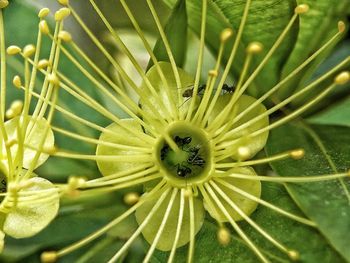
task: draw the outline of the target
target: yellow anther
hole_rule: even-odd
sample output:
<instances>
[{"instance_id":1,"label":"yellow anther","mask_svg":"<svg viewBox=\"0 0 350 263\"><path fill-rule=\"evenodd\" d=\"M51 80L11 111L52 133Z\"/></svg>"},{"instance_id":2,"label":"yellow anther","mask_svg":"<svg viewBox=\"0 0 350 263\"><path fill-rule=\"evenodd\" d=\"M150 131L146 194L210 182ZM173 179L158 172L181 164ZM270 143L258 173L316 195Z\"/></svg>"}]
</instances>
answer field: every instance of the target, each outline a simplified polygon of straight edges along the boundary
<instances>
[{"instance_id":1,"label":"yellow anther","mask_svg":"<svg viewBox=\"0 0 350 263\"><path fill-rule=\"evenodd\" d=\"M7 54L11 55L15 55L21 52L21 48L17 47L19 46L12 45L8 47L7 50Z\"/></svg>"},{"instance_id":2,"label":"yellow anther","mask_svg":"<svg viewBox=\"0 0 350 263\"><path fill-rule=\"evenodd\" d=\"M47 76L49 82L55 86L56 86L58 87L60 83L59 79L55 73L51 73L53 74L49 74L48 77Z\"/></svg>"},{"instance_id":3,"label":"yellow anther","mask_svg":"<svg viewBox=\"0 0 350 263\"><path fill-rule=\"evenodd\" d=\"M16 75L15 77L14 75L13 81L12 81L15 87L17 88L21 88L22 86L22 84L20 76Z\"/></svg>"},{"instance_id":4,"label":"yellow anther","mask_svg":"<svg viewBox=\"0 0 350 263\"><path fill-rule=\"evenodd\" d=\"M62 5L67 6L69 4L69 0L58 0L58 2Z\"/></svg>"},{"instance_id":5,"label":"yellow anther","mask_svg":"<svg viewBox=\"0 0 350 263\"><path fill-rule=\"evenodd\" d=\"M61 21L66 18L66 17L70 15L70 9L65 7L60 9L55 13L55 20L57 21Z\"/></svg>"},{"instance_id":6,"label":"yellow anther","mask_svg":"<svg viewBox=\"0 0 350 263\"><path fill-rule=\"evenodd\" d=\"M298 252L294 250L289 250L288 253L289 258L294 261L298 261L300 258L299 252Z\"/></svg>"},{"instance_id":7,"label":"yellow anther","mask_svg":"<svg viewBox=\"0 0 350 263\"><path fill-rule=\"evenodd\" d=\"M295 9L295 13L298 14L303 14L308 12L309 10L309 6L306 4L302 4L298 5Z\"/></svg>"},{"instance_id":8,"label":"yellow anther","mask_svg":"<svg viewBox=\"0 0 350 263\"><path fill-rule=\"evenodd\" d=\"M22 113L23 106L23 102L20 100L16 100L12 102L9 109L6 111L5 115L7 119L10 119L15 117Z\"/></svg>"},{"instance_id":9,"label":"yellow anther","mask_svg":"<svg viewBox=\"0 0 350 263\"><path fill-rule=\"evenodd\" d=\"M57 261L58 257L57 252L53 251L47 251L42 253L40 258L42 263L53 263Z\"/></svg>"},{"instance_id":10,"label":"yellow anther","mask_svg":"<svg viewBox=\"0 0 350 263\"><path fill-rule=\"evenodd\" d=\"M1 9L7 7L9 3L8 0L0 0L0 7Z\"/></svg>"},{"instance_id":11,"label":"yellow anther","mask_svg":"<svg viewBox=\"0 0 350 263\"><path fill-rule=\"evenodd\" d=\"M65 42L70 42L72 39L72 37L70 33L66 31L63 31L59 32L59 33L58 37Z\"/></svg>"},{"instance_id":12,"label":"yellow anther","mask_svg":"<svg viewBox=\"0 0 350 263\"><path fill-rule=\"evenodd\" d=\"M34 54L36 49L34 45L30 44L28 45L26 45L23 50L23 53L24 57L28 57L27 58L33 55Z\"/></svg>"},{"instance_id":13,"label":"yellow anther","mask_svg":"<svg viewBox=\"0 0 350 263\"><path fill-rule=\"evenodd\" d=\"M244 160L250 157L251 153L250 149L247 147L242 146L238 148L237 151L238 155L241 160Z\"/></svg>"},{"instance_id":14,"label":"yellow anther","mask_svg":"<svg viewBox=\"0 0 350 263\"><path fill-rule=\"evenodd\" d=\"M343 21L339 21L338 24L338 30L341 34L342 33L345 31L346 27L345 23Z\"/></svg>"},{"instance_id":15,"label":"yellow anther","mask_svg":"<svg viewBox=\"0 0 350 263\"><path fill-rule=\"evenodd\" d=\"M221 33L220 38L220 39L222 42L226 42L230 37L232 37L233 34L233 30L229 28L224 29Z\"/></svg>"},{"instance_id":16,"label":"yellow anther","mask_svg":"<svg viewBox=\"0 0 350 263\"><path fill-rule=\"evenodd\" d=\"M130 192L125 195L124 196L123 201L124 199L125 204L130 205L130 206L135 204L139 201L140 197L140 195L136 192Z\"/></svg>"},{"instance_id":17,"label":"yellow anther","mask_svg":"<svg viewBox=\"0 0 350 263\"><path fill-rule=\"evenodd\" d=\"M334 81L334 83L339 85L343 85L349 82L350 78L350 72L348 71L344 71L337 75Z\"/></svg>"},{"instance_id":18,"label":"yellow anther","mask_svg":"<svg viewBox=\"0 0 350 263\"><path fill-rule=\"evenodd\" d=\"M350 178L350 168L347 173Z\"/></svg>"},{"instance_id":19,"label":"yellow anther","mask_svg":"<svg viewBox=\"0 0 350 263\"><path fill-rule=\"evenodd\" d=\"M58 147L52 146L48 147L44 147L43 149L43 152L47 154L52 155L56 153L58 149L56 148Z\"/></svg>"},{"instance_id":20,"label":"yellow anther","mask_svg":"<svg viewBox=\"0 0 350 263\"><path fill-rule=\"evenodd\" d=\"M39 26L40 31L44 34L46 34L46 35L50 33L50 32L47 22L45 20L41 20L43 21L40 21Z\"/></svg>"},{"instance_id":21,"label":"yellow anther","mask_svg":"<svg viewBox=\"0 0 350 263\"><path fill-rule=\"evenodd\" d=\"M294 159L299 160L297 159L302 159L305 155L305 151L302 149L296 149L298 150L294 150L290 152L290 156Z\"/></svg>"},{"instance_id":22,"label":"yellow anther","mask_svg":"<svg viewBox=\"0 0 350 263\"><path fill-rule=\"evenodd\" d=\"M218 71L216 70L209 70L208 75L212 77L214 77L218 76Z\"/></svg>"},{"instance_id":23,"label":"yellow anther","mask_svg":"<svg viewBox=\"0 0 350 263\"><path fill-rule=\"evenodd\" d=\"M46 17L50 12L50 9L48 8L43 8L39 11L38 16L41 20L42 19Z\"/></svg>"},{"instance_id":24,"label":"yellow anther","mask_svg":"<svg viewBox=\"0 0 350 263\"><path fill-rule=\"evenodd\" d=\"M49 63L50 64L48 60L47 59L43 59L39 61L37 67L39 69L43 69L47 67L48 67Z\"/></svg>"},{"instance_id":25,"label":"yellow anther","mask_svg":"<svg viewBox=\"0 0 350 263\"><path fill-rule=\"evenodd\" d=\"M228 245L230 243L231 239L231 235L228 229L224 227L220 227L217 233L217 238L220 244L224 246Z\"/></svg>"},{"instance_id":26,"label":"yellow anther","mask_svg":"<svg viewBox=\"0 0 350 263\"><path fill-rule=\"evenodd\" d=\"M261 53L263 49L263 45L259 42L253 42L249 44L246 50L248 54L249 53L252 54L256 54Z\"/></svg>"}]
</instances>

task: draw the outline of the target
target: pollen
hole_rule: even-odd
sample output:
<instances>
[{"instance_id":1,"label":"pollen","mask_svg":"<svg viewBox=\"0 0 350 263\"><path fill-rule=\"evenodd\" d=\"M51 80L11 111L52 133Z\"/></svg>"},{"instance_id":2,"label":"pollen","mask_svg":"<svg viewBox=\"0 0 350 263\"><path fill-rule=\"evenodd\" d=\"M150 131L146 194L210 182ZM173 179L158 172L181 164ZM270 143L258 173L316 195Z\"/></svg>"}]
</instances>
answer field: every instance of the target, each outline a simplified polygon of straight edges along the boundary
<instances>
[{"instance_id":1,"label":"pollen","mask_svg":"<svg viewBox=\"0 0 350 263\"><path fill-rule=\"evenodd\" d=\"M349 82L350 78L350 73L349 71L346 71L342 72L336 76L335 81L334 79L335 84L339 85L343 85Z\"/></svg>"},{"instance_id":2,"label":"pollen","mask_svg":"<svg viewBox=\"0 0 350 263\"><path fill-rule=\"evenodd\" d=\"M58 37L65 42L68 42L72 41L72 37L70 33L66 31L60 31Z\"/></svg>"},{"instance_id":3,"label":"pollen","mask_svg":"<svg viewBox=\"0 0 350 263\"><path fill-rule=\"evenodd\" d=\"M220 244L224 246L226 246L230 243L231 239L231 234L229 230L225 227L220 227L218 230L217 234L217 238Z\"/></svg>"},{"instance_id":4,"label":"pollen","mask_svg":"<svg viewBox=\"0 0 350 263\"><path fill-rule=\"evenodd\" d=\"M30 44L28 45L26 45L23 50L23 56L27 58L31 57L35 52L36 49L34 45Z\"/></svg>"},{"instance_id":5,"label":"pollen","mask_svg":"<svg viewBox=\"0 0 350 263\"><path fill-rule=\"evenodd\" d=\"M302 4L298 5L295 9L295 13L298 14L303 14L308 12L309 10L309 6L306 4Z\"/></svg>"},{"instance_id":6,"label":"pollen","mask_svg":"<svg viewBox=\"0 0 350 263\"><path fill-rule=\"evenodd\" d=\"M2 9L8 6L9 3L8 0L0 0L0 8Z\"/></svg>"},{"instance_id":7,"label":"pollen","mask_svg":"<svg viewBox=\"0 0 350 263\"><path fill-rule=\"evenodd\" d=\"M17 46L13 45L11 47L10 45L7 49L7 54L10 55L15 55L21 52L21 48Z\"/></svg>"},{"instance_id":8,"label":"pollen","mask_svg":"<svg viewBox=\"0 0 350 263\"><path fill-rule=\"evenodd\" d=\"M290 156L294 159L299 160L297 159L302 159L304 157L305 153L306 152L302 149L296 149L298 150L294 150L290 152Z\"/></svg>"},{"instance_id":9,"label":"pollen","mask_svg":"<svg viewBox=\"0 0 350 263\"><path fill-rule=\"evenodd\" d=\"M71 12L69 8L64 8L66 7L59 9L55 14L55 20L57 21L61 21L70 15Z\"/></svg>"},{"instance_id":10,"label":"pollen","mask_svg":"<svg viewBox=\"0 0 350 263\"><path fill-rule=\"evenodd\" d=\"M58 257L58 256L56 251L46 251L41 254L41 258L40 258L42 263L53 263L57 261Z\"/></svg>"},{"instance_id":11,"label":"pollen","mask_svg":"<svg viewBox=\"0 0 350 263\"><path fill-rule=\"evenodd\" d=\"M22 83L21 79L19 75L15 75L17 76L14 76L13 81L12 81L14 85L16 88L20 88L22 87Z\"/></svg>"},{"instance_id":12,"label":"pollen","mask_svg":"<svg viewBox=\"0 0 350 263\"><path fill-rule=\"evenodd\" d=\"M233 36L233 30L231 28L227 28L225 29L221 32L220 39L222 42L226 42L227 40Z\"/></svg>"},{"instance_id":13,"label":"pollen","mask_svg":"<svg viewBox=\"0 0 350 263\"><path fill-rule=\"evenodd\" d=\"M140 195L136 192L130 192L126 194L123 199L124 203L130 206L135 204L139 201L140 197Z\"/></svg>"},{"instance_id":14,"label":"pollen","mask_svg":"<svg viewBox=\"0 0 350 263\"><path fill-rule=\"evenodd\" d=\"M259 42L253 42L249 44L247 48L247 53L253 54L257 54L262 52L263 50L263 45Z\"/></svg>"},{"instance_id":15,"label":"pollen","mask_svg":"<svg viewBox=\"0 0 350 263\"><path fill-rule=\"evenodd\" d=\"M42 19L46 17L50 12L50 9L48 8L43 8L39 11L38 16L41 20Z\"/></svg>"}]
</instances>

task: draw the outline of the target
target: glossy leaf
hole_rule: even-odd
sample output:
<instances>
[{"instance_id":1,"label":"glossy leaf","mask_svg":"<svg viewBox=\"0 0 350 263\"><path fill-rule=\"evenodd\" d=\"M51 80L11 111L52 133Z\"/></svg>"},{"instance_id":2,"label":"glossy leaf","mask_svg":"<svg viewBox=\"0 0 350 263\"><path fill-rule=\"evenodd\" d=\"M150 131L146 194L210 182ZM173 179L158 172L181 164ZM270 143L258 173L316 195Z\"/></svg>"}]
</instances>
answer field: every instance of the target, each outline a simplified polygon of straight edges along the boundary
<instances>
[{"instance_id":1,"label":"glossy leaf","mask_svg":"<svg viewBox=\"0 0 350 263\"><path fill-rule=\"evenodd\" d=\"M273 163L272 166L277 173L283 176L302 176L327 174L347 171L350 166L350 128L333 126L319 125L308 126L305 124L296 126L288 125L272 131L267 146L267 151L269 155L289 149L300 148L305 149L306 155L304 158L298 161L286 161ZM348 260L350 260L350 253L348 246L350 239L350 197L349 193L350 189L350 180L346 177L345 179L311 183L295 184L288 184L287 189L293 198L307 216L311 219L316 222L318 228L338 251Z\"/></svg>"},{"instance_id":2,"label":"glossy leaf","mask_svg":"<svg viewBox=\"0 0 350 263\"><path fill-rule=\"evenodd\" d=\"M187 25L186 0L178 0L164 28L165 34L169 44L174 57L174 59L178 67L182 67L183 66L186 53L187 39ZM158 61L165 61L170 62L170 59L167 53L165 44L160 36L157 41L153 51ZM148 67L149 70L153 64L153 62L150 60Z\"/></svg>"}]
</instances>

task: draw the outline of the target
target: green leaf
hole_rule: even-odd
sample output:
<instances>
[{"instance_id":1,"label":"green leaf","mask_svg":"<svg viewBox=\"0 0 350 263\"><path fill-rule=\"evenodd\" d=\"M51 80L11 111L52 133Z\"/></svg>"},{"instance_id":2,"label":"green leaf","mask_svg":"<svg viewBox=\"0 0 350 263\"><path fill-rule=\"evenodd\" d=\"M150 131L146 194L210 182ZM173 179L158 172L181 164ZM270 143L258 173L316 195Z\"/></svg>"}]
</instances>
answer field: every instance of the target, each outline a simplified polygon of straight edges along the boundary
<instances>
[{"instance_id":1,"label":"green leaf","mask_svg":"<svg viewBox=\"0 0 350 263\"><path fill-rule=\"evenodd\" d=\"M185 55L186 57L187 35L187 25L186 0L178 0L165 26L164 31L174 57L174 59L178 67L182 67L184 63ZM167 53L165 44L160 36L157 41L153 51L158 61L163 61L170 62L170 59ZM151 68L153 64L152 60L150 60L147 69Z\"/></svg>"},{"instance_id":2,"label":"green leaf","mask_svg":"<svg viewBox=\"0 0 350 263\"><path fill-rule=\"evenodd\" d=\"M309 119L310 122L316 124L340 125L350 126L350 98L348 95L348 97L339 103L335 105L332 108L325 110Z\"/></svg>"},{"instance_id":3,"label":"green leaf","mask_svg":"<svg viewBox=\"0 0 350 263\"><path fill-rule=\"evenodd\" d=\"M302 2L309 4L311 9L310 14L303 14L298 22L296 22L284 40L252 84L248 89L249 93L254 96L260 96L270 89L283 78L286 74L290 72L308 57L327 40L329 36L337 30L337 21L344 18L347 9L350 4L347 0L334 1L322 0L310 0ZM294 9L299 2L294 0L282 1L271 0L265 1L262 0L258 1L252 1L240 46L234 63L232 72L236 77L240 74L245 54L244 48L250 43L254 41L260 41L265 47L264 54L257 56L251 68L255 68L272 46L287 24L294 13ZM206 33L206 43L215 54L218 54L220 34L224 28L230 27L237 32L242 15L246 0L238 0L234 1L226 0L213 0L208 2L207 22ZM295 78L295 81L288 84L280 95L285 96L292 93L295 89L303 84L308 80L319 64L329 53L331 49L323 54L310 67ZM187 12L190 14L188 24L199 35L200 30L201 10L201 1L195 0L189 0L187 3ZM231 49L227 48L223 57L226 62ZM174 6L174 0L163 0L170 6ZM233 43L228 42L227 44L228 48Z\"/></svg>"},{"instance_id":4,"label":"green leaf","mask_svg":"<svg viewBox=\"0 0 350 263\"><path fill-rule=\"evenodd\" d=\"M287 150L297 148L301 148L305 149L306 155L303 159L298 161L292 160L276 162L271 165L277 173L283 176L299 176L318 175L347 171L350 166L350 160L349 156L350 150L350 128L333 126L300 124L298 125L287 125L272 131L267 146L267 154L272 155ZM348 246L350 239L350 198L349 194L350 184L350 180L347 178L343 179L313 183L293 184L289 184L286 186L290 194L306 215L316 223L319 229L341 255L342 254L349 262L350 258L350 253Z\"/></svg>"},{"instance_id":5,"label":"green leaf","mask_svg":"<svg viewBox=\"0 0 350 263\"><path fill-rule=\"evenodd\" d=\"M345 18L345 9L350 6L350 2L347 0L341 0L334 2L326 0L296 0L297 4L309 4L310 9L307 13L300 16L299 23L299 30L293 50L283 67L282 78L291 72L327 41L338 32L337 22ZM328 56L336 44L340 39L337 40L311 64L284 87L280 94L281 97L288 95L294 90L302 87L310 78L319 64Z\"/></svg>"},{"instance_id":6,"label":"green leaf","mask_svg":"<svg viewBox=\"0 0 350 263\"><path fill-rule=\"evenodd\" d=\"M258 209L250 216L256 223L285 245L290 249L294 249L300 253L300 262L308 262L312 263L316 262L331 263L336 262L341 263L345 261L328 245L326 240L319 233L316 229L301 224L280 215L262 206L258 206ZM201 230L196 237L194 258L200 263L205 263L210 262L214 263L225 262L234 262L255 263L259 261L255 255L236 234L232 230L231 240L230 244L226 247L218 243L216 237L218 228L215 222L209 217L205 222ZM263 183L262 196L263 199L280 207L292 213L300 215L300 211L296 206L285 190L283 186L269 183ZM271 262L291 262L286 255L282 253L258 233L249 226L245 221L239 224L242 229L251 239ZM186 262L186 258L188 247L186 246L178 249L174 262ZM167 257L166 253L156 252L154 262L166 262Z\"/></svg>"}]
</instances>

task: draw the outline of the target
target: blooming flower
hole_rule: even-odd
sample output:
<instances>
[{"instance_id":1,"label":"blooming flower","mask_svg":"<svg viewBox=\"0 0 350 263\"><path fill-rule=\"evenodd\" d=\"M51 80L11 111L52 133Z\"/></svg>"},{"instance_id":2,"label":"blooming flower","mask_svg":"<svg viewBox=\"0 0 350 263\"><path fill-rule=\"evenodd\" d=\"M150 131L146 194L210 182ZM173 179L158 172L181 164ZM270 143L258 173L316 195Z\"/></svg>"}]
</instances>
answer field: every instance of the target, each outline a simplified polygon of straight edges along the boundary
<instances>
[{"instance_id":1,"label":"blooming flower","mask_svg":"<svg viewBox=\"0 0 350 263\"><path fill-rule=\"evenodd\" d=\"M50 127L53 111L53 107L49 112L47 120L44 116L48 105L41 102L35 105L35 109L31 116L29 113L30 105L38 68L29 66L33 62L31 58L34 54L34 63L38 63L41 43L41 30L38 36L37 49L32 45L28 45L22 50L16 46L9 46L6 52L10 55L20 54L23 58L25 67L24 76L25 81L23 85L20 76L14 76L13 83L17 88L25 90L24 101L16 100L11 103L10 107L6 111L6 66L7 68L4 29L4 24L2 15L3 9L8 6L8 1L0 1L0 19L1 89L0 124L0 155L1 159L0 166L1 193L0 216L2 222L0 231L1 241L1 251L3 247L5 234L15 238L23 238L33 236L43 229L56 216L59 205L59 198L58 189L49 181L36 175L33 171L47 160L50 152L54 145L54 136ZM48 77L42 86L42 93L48 99L55 101L56 96L52 95L55 85ZM51 60L52 64L57 64L58 59L53 56Z\"/></svg>"},{"instance_id":2,"label":"blooming flower","mask_svg":"<svg viewBox=\"0 0 350 263\"><path fill-rule=\"evenodd\" d=\"M88 64L103 81L99 80L88 70L64 47L59 46L57 50L63 52L99 90L127 114L130 118L122 119L112 113L56 68L52 71L61 89L97 111L103 116L111 120L112 124L104 128L61 107L54 108L83 125L98 130L101 134L98 140L55 127L54 131L75 139L97 145L96 156L59 150L49 153L55 156L69 158L95 160L103 177L88 181L72 176L67 185L61 186L68 193L93 195L141 185L145 191L140 198L136 194L126 195L126 201L133 206L104 227L78 242L56 252L43 252L42 262L52 262L102 235L134 213L139 227L109 261L114 263L121 257L141 233L150 245L144 261L148 262L156 249L170 252L168 261L173 262L177 248L188 244L188 261L193 262L195 237L202 226L206 211L219 224L218 239L223 245L229 242L229 231L226 225L230 224L240 237L262 262L268 262L267 258L236 222L243 220L293 260L298 259L298 252L285 246L257 224L249 217L260 204L303 224L315 226L310 220L293 214L261 199L261 181L305 183L347 177L348 173L309 177L258 176L251 166L289 158L300 159L304 154L303 149L295 149L262 159L251 159L265 146L270 130L283 124L298 116L315 104L337 86L348 82L350 77L348 71L338 72L344 62L290 97L267 110L262 103L305 67L344 32L344 24L339 22L339 31L335 36L273 88L258 99L243 94L279 46L297 18L308 11L308 5L298 5L290 22L257 68L250 75L252 56L258 56L263 48L260 43L254 42L247 47L246 60L237 84L227 84L226 80L235 57L247 16L250 1L247 1L245 12L233 46L227 47L227 41L233 34L231 29L224 30L221 35L219 52L216 65L208 73L206 85L200 83L204 44L206 13L206 0L202 7L203 21L197 72L193 76L176 65L170 46L151 1L147 1L167 51L170 62L159 62L143 35L137 22L125 2L121 1L152 60L154 66L145 73L126 46L105 18L93 0L91 4L116 40L119 47L128 57L142 78L142 84L138 87L121 66L105 49L66 0L59 0L65 7L59 10L58 15L71 13L100 50L115 68L120 76L139 96L139 103L134 102L120 86L114 82L101 70L92 61L74 41L68 32L62 31L51 37L56 45L63 39ZM335 73L339 73L331 84L306 104L274 122L269 123L269 116L316 86L321 81ZM231 51L230 58L221 73L222 52L228 47ZM55 105L53 100L49 102L39 95L39 100Z\"/></svg>"}]
</instances>

